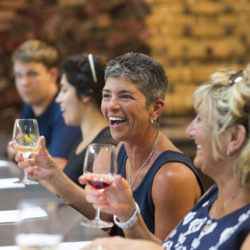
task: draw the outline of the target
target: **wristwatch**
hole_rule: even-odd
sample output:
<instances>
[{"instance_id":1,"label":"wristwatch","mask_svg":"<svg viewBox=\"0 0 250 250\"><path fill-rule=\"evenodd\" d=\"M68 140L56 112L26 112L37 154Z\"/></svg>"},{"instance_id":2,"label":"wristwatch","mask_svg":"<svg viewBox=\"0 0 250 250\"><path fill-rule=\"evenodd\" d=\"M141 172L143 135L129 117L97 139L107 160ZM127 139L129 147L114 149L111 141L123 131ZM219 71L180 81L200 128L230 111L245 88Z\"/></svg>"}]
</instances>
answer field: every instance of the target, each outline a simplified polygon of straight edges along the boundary
<instances>
[{"instance_id":1,"label":"wristwatch","mask_svg":"<svg viewBox=\"0 0 250 250\"><path fill-rule=\"evenodd\" d=\"M136 222L138 218L137 214L140 214L140 209L137 203L135 201L135 205L136 207L132 215L128 220L129 221L123 222L119 222L116 215L113 215L113 218L116 225L122 229L128 229L132 227Z\"/></svg>"}]
</instances>

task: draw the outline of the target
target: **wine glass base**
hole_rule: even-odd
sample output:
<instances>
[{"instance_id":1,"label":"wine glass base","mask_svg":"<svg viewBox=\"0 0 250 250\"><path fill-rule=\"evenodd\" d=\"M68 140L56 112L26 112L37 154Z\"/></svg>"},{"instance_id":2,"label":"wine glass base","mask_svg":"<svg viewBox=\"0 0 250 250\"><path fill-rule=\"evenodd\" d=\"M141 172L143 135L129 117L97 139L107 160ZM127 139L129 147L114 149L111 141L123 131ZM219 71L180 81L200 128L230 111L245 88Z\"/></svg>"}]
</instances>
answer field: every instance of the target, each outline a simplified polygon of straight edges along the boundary
<instances>
[{"instance_id":1,"label":"wine glass base","mask_svg":"<svg viewBox=\"0 0 250 250\"><path fill-rule=\"evenodd\" d=\"M85 219L87 220L82 220L81 223L82 226L94 228L109 228L113 226L114 224L112 222L108 222L101 220L93 219L95 220L89 220Z\"/></svg>"},{"instance_id":2,"label":"wine glass base","mask_svg":"<svg viewBox=\"0 0 250 250\"><path fill-rule=\"evenodd\" d=\"M14 182L16 183L25 184L26 185L30 185L39 184L39 182L35 180L29 179L21 179L17 181Z\"/></svg>"}]
</instances>

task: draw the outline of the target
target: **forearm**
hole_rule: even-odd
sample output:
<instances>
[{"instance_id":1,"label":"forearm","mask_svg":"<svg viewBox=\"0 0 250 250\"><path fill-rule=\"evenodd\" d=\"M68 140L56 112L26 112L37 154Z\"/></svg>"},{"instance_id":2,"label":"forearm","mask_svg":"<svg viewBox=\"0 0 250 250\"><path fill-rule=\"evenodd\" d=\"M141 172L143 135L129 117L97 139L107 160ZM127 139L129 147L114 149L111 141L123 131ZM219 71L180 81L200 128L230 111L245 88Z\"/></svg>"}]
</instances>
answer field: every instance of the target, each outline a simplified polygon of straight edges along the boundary
<instances>
[{"instance_id":1,"label":"forearm","mask_svg":"<svg viewBox=\"0 0 250 250\"><path fill-rule=\"evenodd\" d=\"M125 230L125 229L123 230L126 237L131 238L143 239L152 241L159 244L162 244L162 241L155 236L155 235L150 232L145 224L145 223L141 215L139 215L138 218L137 222L129 229Z\"/></svg>"},{"instance_id":2,"label":"forearm","mask_svg":"<svg viewBox=\"0 0 250 250\"><path fill-rule=\"evenodd\" d=\"M73 207L82 214L87 217L90 218L94 217L95 213L95 211L93 208L92 204L88 203L86 200L85 190L84 189L80 187L68 178L62 170L60 170L60 171L56 176L56 177L50 179L47 183L53 188L55 193L67 204L71 205Z\"/></svg>"}]
</instances>

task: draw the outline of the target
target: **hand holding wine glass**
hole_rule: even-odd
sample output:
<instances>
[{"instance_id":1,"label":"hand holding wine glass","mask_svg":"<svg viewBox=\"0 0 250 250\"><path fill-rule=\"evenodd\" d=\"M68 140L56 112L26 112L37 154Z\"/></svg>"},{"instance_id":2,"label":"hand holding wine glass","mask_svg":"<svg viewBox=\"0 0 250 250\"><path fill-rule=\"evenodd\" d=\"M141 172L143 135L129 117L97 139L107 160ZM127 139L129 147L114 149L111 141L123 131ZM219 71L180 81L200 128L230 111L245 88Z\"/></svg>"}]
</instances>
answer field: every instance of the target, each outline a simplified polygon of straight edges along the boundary
<instances>
[{"instance_id":1,"label":"hand holding wine glass","mask_svg":"<svg viewBox=\"0 0 250 250\"><path fill-rule=\"evenodd\" d=\"M15 143L15 149L19 152L23 153L24 160L27 160L30 154L33 152L37 151L38 147L39 132L37 120L35 119L16 119L15 122L13 130L13 135L12 139ZM39 183L36 181L28 178L27 174L25 172L23 180L18 181L27 184L34 184Z\"/></svg>"},{"instance_id":2,"label":"hand holding wine glass","mask_svg":"<svg viewBox=\"0 0 250 250\"><path fill-rule=\"evenodd\" d=\"M83 173L86 175L86 179L89 185L90 185L96 189L103 189L107 187L112 184L112 183L109 177L115 174L114 157L114 153L115 147L109 144L105 144L93 143L88 146L87 151L85 156ZM108 228L113 226L113 222L107 222L100 219L100 210L98 209L96 213L95 219L82 221L82 225L90 227L103 228Z\"/></svg>"}]
</instances>

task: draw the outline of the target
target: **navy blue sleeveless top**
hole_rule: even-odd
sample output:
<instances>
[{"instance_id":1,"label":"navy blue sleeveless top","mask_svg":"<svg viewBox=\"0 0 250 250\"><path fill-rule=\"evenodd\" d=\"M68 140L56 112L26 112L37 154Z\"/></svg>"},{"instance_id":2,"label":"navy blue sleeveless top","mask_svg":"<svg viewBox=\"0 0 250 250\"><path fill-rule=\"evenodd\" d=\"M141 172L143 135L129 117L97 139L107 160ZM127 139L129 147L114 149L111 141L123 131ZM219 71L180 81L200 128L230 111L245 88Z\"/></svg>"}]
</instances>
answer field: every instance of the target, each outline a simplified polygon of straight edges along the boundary
<instances>
[{"instance_id":1,"label":"navy blue sleeveless top","mask_svg":"<svg viewBox=\"0 0 250 250\"><path fill-rule=\"evenodd\" d=\"M174 151L168 150L163 152L159 155L146 174L144 178L138 187L133 191L133 195L135 200L138 204L140 208L142 217L143 217L145 223L150 231L154 234L155 222L155 215L154 217L155 211L154 204L152 198L152 186L154 177L160 168L165 164L169 162L179 162L184 164L191 169L194 173L197 179L201 189L202 194L204 192L204 188L198 173L193 166L189 158L185 155L181 153ZM125 146L123 144L118 154L118 172L122 177L126 178L125 166L127 159L127 154L125 150ZM115 229L115 233L111 233L112 235L116 234L123 235L122 229L118 233Z\"/></svg>"},{"instance_id":2,"label":"navy blue sleeveless top","mask_svg":"<svg viewBox=\"0 0 250 250\"><path fill-rule=\"evenodd\" d=\"M211 250L238 250L241 246L248 235L250 231L250 204L247 205L217 220L209 218L209 209L216 199L218 194L218 188L215 183L210 190L193 208L184 218L182 222L178 226L171 234L167 241L161 246L168 250L180 249L187 250L202 250L206 249Z\"/></svg>"}]
</instances>

